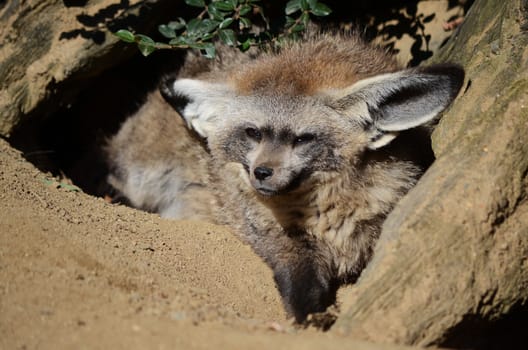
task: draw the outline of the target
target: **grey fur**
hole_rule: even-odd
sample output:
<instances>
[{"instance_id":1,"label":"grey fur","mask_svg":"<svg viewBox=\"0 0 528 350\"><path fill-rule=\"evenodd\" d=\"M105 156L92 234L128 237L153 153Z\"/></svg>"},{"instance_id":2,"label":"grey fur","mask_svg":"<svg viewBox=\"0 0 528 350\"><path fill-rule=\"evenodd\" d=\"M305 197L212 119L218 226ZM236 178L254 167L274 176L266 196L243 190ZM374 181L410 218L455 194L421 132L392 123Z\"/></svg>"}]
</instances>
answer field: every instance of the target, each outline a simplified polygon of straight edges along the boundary
<instances>
[{"instance_id":1,"label":"grey fur","mask_svg":"<svg viewBox=\"0 0 528 350\"><path fill-rule=\"evenodd\" d=\"M403 70L383 51L365 44L355 35L327 35L323 34L273 52L255 53L250 57L219 47L219 58L210 63L191 55L178 77L165 81L161 89L167 104L155 90L140 111L125 122L121 130L108 144L109 162L113 171L109 181L138 207L156 211L173 218L197 218L230 225L241 239L249 244L272 268L287 311L301 323L309 313L323 311L334 302L337 288L343 283L354 282L369 260L383 221L398 201L415 183L423 170L417 153L427 145L415 144L419 126L432 120L452 102L461 87L464 77L463 70L455 65L441 65L425 68Z\"/></svg>"}]
</instances>

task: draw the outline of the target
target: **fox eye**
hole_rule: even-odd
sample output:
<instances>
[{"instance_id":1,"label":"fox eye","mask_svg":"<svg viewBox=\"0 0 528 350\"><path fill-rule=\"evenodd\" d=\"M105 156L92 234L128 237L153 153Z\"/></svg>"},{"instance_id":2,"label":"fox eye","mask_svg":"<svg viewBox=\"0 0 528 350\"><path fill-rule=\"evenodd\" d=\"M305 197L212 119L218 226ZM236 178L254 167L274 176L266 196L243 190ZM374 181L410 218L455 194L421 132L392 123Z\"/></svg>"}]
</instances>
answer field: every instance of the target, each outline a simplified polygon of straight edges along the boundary
<instances>
[{"instance_id":1,"label":"fox eye","mask_svg":"<svg viewBox=\"0 0 528 350\"><path fill-rule=\"evenodd\" d=\"M260 142L262 138L262 136L261 132L257 129L252 127L249 127L245 129L246 135L251 139L255 141Z\"/></svg>"},{"instance_id":2,"label":"fox eye","mask_svg":"<svg viewBox=\"0 0 528 350\"><path fill-rule=\"evenodd\" d=\"M310 133L304 133L306 134L302 134L299 136L295 137L293 144L295 146L296 146L309 143L315 140L316 138L316 136L314 134Z\"/></svg>"}]
</instances>

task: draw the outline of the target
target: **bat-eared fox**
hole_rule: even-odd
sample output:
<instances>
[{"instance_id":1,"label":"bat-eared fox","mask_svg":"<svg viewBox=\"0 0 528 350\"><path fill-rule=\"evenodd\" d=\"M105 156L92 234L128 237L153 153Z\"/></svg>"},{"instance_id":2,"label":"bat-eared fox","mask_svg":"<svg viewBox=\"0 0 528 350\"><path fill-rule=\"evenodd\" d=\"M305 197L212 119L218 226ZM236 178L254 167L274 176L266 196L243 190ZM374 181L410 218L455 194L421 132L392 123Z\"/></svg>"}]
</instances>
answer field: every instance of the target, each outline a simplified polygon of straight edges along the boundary
<instances>
[{"instance_id":1,"label":"bat-eared fox","mask_svg":"<svg viewBox=\"0 0 528 350\"><path fill-rule=\"evenodd\" d=\"M384 219L397 203L416 182L432 158L425 125L430 124L453 101L463 84L464 72L458 65L444 64L404 69L386 51L366 43L357 34L329 34L321 33L276 49L243 54L235 49L218 47L217 58L210 60L189 52L183 67L160 82L160 88L150 93L138 111L125 121L118 133L109 140L106 150L110 170L109 183L133 206L175 219L199 219L227 225L270 266L287 311L298 322L303 322L309 314L324 311L336 301L336 291L341 284L355 282L370 259Z\"/></svg>"}]
</instances>

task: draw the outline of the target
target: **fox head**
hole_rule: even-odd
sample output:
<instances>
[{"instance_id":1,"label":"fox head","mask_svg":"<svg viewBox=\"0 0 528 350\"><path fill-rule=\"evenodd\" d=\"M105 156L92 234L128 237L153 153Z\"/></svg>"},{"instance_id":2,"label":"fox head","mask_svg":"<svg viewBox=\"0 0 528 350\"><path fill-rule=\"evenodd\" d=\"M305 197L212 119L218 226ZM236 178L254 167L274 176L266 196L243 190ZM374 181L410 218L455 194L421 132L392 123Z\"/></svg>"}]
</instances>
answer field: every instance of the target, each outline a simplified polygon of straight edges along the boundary
<instances>
[{"instance_id":1,"label":"fox head","mask_svg":"<svg viewBox=\"0 0 528 350\"><path fill-rule=\"evenodd\" d=\"M410 69L374 75L337 88L327 87L307 93L296 91L294 81L291 88L273 88L273 82L264 80L251 91L244 91L234 83L229 81L223 82L194 79L180 79L170 82L163 88L165 97L178 102L178 110L190 128L206 139L213 157L222 162L233 162L241 164L245 170L247 182L261 195L268 196L284 194L310 183L311 179L324 172L334 172L354 165L366 150L376 150L389 144L401 131L417 127L432 120L449 105L459 92L464 79L464 71L456 65L434 65L429 67Z\"/></svg>"}]
</instances>

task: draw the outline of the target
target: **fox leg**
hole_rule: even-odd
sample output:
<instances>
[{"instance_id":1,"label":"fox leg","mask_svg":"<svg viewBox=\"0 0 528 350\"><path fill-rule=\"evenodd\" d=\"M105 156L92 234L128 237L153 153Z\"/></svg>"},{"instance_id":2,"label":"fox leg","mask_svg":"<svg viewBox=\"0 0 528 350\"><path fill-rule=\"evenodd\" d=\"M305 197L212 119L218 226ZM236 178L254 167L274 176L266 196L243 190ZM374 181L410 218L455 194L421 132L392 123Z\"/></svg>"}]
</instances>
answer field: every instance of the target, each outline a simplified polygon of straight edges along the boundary
<instances>
[{"instance_id":1,"label":"fox leg","mask_svg":"<svg viewBox=\"0 0 528 350\"><path fill-rule=\"evenodd\" d=\"M289 237L284 234L272 237L265 235L256 246L266 247L265 251L256 251L263 257L273 270L274 278L282 298L283 303L288 314L294 317L297 323L303 323L309 314L326 311L327 307L335 303L338 286L337 280L333 277L330 267L317 251L310 243L296 237ZM270 242L262 242L267 239Z\"/></svg>"}]
</instances>

